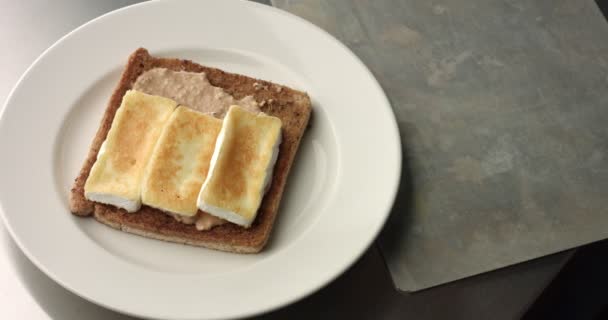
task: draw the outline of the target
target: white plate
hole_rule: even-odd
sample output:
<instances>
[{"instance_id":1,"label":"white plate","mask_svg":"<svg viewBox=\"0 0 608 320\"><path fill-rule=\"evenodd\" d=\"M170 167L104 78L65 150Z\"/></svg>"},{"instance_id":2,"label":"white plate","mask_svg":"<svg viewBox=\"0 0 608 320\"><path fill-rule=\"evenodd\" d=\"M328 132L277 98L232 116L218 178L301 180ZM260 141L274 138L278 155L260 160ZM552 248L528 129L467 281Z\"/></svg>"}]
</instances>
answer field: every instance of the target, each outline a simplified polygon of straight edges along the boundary
<instances>
[{"instance_id":1,"label":"white plate","mask_svg":"<svg viewBox=\"0 0 608 320\"><path fill-rule=\"evenodd\" d=\"M391 209L400 176L401 153L397 126L386 96L369 71L348 49L326 33L300 18L267 6L241 1L194 1L149 2L118 10L91 21L61 39L38 58L19 81L7 101L0 123L0 203L6 225L19 246L36 265L61 285L89 300L118 311L145 317L190 319L240 317L272 310L308 295L338 276L362 254L375 238ZM312 125L303 139L286 191L271 241L265 251L256 255L238 255L147 239L114 230L89 219L76 218L68 212L68 191L82 163L103 111L128 55L139 46L145 46L154 55L188 58L204 64L285 84L309 92L313 102Z\"/></svg>"}]
</instances>

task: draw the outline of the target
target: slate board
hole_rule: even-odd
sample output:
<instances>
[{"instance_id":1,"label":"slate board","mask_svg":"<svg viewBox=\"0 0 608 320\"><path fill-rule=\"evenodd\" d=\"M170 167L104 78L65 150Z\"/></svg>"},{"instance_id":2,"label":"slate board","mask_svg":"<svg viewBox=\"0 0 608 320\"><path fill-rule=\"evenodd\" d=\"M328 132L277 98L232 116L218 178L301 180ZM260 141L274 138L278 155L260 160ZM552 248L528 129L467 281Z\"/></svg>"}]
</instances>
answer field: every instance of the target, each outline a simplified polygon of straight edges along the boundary
<instances>
[{"instance_id":1,"label":"slate board","mask_svg":"<svg viewBox=\"0 0 608 320\"><path fill-rule=\"evenodd\" d=\"M592 0L455 0L439 2L407 0L353 1L273 0L273 5L301 16L325 29L349 46L375 74L389 97L399 124L404 152L404 170L400 192L391 216L379 240L381 250L398 288L405 291L415 291L585 244L608 237L608 25Z\"/></svg>"}]
</instances>

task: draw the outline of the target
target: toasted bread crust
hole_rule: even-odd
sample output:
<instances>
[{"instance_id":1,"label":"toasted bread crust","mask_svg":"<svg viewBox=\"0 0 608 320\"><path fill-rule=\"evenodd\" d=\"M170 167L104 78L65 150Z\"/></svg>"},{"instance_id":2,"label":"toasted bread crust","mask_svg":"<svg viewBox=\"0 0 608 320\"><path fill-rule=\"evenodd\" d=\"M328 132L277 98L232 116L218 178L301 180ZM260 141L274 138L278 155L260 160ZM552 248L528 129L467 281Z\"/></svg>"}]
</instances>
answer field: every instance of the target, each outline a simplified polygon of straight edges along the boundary
<instances>
[{"instance_id":1,"label":"toasted bread crust","mask_svg":"<svg viewBox=\"0 0 608 320\"><path fill-rule=\"evenodd\" d=\"M131 54L118 84L111 97L85 161L74 183L70 196L70 208L73 214L81 216L93 215L97 220L112 227L143 236L156 239L205 247L218 250L241 253L255 253L260 251L268 241L276 216L288 175L300 142L309 120L312 109L309 97L306 93L269 82L200 65L188 60L151 57L146 49L140 48ZM220 87L237 99L252 95L257 102L265 102L261 107L263 112L281 119L283 139L275 167L271 186L264 198L255 221L250 228L246 229L229 223L207 231L198 231L194 226L181 223L159 210L144 206L137 212L128 214L124 211L111 206L90 202L84 198L84 185L97 156L98 151L108 132L115 114L126 91L130 89L139 75L147 70L160 67L176 71L204 72L212 85Z\"/></svg>"}]
</instances>

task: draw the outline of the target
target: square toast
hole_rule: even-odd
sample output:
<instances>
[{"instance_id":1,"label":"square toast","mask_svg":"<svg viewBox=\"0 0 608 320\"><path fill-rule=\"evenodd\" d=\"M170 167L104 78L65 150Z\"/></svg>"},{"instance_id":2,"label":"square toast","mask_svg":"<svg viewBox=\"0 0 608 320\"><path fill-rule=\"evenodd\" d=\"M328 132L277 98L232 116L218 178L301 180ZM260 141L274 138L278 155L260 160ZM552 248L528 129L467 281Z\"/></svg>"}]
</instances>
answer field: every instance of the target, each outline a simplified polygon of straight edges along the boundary
<instances>
[{"instance_id":1,"label":"square toast","mask_svg":"<svg viewBox=\"0 0 608 320\"><path fill-rule=\"evenodd\" d=\"M111 97L82 167L74 183L70 193L70 209L73 214L80 216L92 216L98 221L117 229L149 238L204 247L224 251L240 253L257 253L264 247L270 236L289 173L302 137L307 127L312 110L310 99L306 93L269 82L200 65L188 60L152 57L146 49L138 48L129 58L120 80ZM257 217L249 229L230 223L218 226L206 231L198 231L195 226L179 222L164 212L144 205L138 212L128 213L122 209L87 200L84 195L84 186L101 146L107 135L115 115L127 90L131 89L138 76L151 68L164 68L175 71L204 72L212 85L223 89L237 99L250 95L256 100L264 113L280 118L282 122L282 140L270 187L263 199Z\"/></svg>"}]
</instances>

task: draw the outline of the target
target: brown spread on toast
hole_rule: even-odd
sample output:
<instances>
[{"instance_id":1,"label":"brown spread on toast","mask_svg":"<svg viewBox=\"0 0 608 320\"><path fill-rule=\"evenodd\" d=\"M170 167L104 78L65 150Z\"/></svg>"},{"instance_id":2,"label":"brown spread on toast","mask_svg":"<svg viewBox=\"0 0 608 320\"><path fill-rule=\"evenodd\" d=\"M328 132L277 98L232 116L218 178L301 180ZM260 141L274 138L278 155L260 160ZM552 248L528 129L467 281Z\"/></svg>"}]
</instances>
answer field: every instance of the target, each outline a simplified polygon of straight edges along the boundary
<instances>
[{"instance_id":1,"label":"brown spread on toast","mask_svg":"<svg viewBox=\"0 0 608 320\"><path fill-rule=\"evenodd\" d=\"M189 107L200 112L210 114L218 118L222 119L231 105L238 105L249 111L256 113L260 112L260 108L254 98L250 94L238 100L219 87L213 86L208 80L205 73L200 73L180 71L174 71L163 68L154 68L143 73L138 77L133 86L134 89L148 94L169 98L175 101L179 104Z\"/></svg>"}]
</instances>

